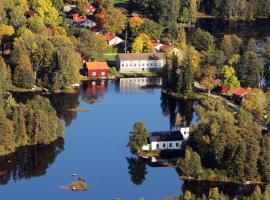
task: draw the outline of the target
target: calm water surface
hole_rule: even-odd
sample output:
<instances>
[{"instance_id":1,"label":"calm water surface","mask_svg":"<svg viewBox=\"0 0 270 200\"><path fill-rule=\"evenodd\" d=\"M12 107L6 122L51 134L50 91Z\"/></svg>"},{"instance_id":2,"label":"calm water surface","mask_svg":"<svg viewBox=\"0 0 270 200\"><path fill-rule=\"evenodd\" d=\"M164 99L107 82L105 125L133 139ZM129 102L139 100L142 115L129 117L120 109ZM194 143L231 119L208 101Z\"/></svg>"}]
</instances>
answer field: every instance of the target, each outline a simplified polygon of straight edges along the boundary
<instances>
[{"instance_id":1,"label":"calm water surface","mask_svg":"<svg viewBox=\"0 0 270 200\"><path fill-rule=\"evenodd\" d=\"M63 118L67 123L64 140L60 139L52 144L25 148L21 148L14 154L0 158L0 181L1 199L67 199L112 199L118 197L129 200L137 199L142 196L148 199L161 199L165 196L172 196L181 194L183 182L178 177L176 170L172 168L156 167L151 167L135 157L131 157L129 150L126 146L132 125L137 121L144 121L149 131L155 131L170 130L175 124L182 125L188 125L197 119L193 111L192 102L178 102L161 95L161 89L141 89L120 81L98 82L93 87L93 81L83 83L79 93L74 95L67 95L61 94L49 97L56 108L59 116ZM71 173L77 173L86 178L89 188L86 192L73 192L69 190L58 189L76 179ZM71 113L66 110L75 106L92 110L88 112Z\"/></svg>"}]
</instances>

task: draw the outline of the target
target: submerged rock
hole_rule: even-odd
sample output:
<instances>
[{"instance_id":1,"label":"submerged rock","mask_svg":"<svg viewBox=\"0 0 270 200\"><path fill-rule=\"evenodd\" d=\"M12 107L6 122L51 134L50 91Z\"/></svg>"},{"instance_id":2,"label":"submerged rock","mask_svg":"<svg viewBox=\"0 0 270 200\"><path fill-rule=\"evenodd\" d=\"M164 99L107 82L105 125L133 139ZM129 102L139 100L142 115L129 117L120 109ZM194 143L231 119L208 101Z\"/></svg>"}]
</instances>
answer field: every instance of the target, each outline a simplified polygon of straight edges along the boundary
<instances>
[{"instance_id":1,"label":"submerged rock","mask_svg":"<svg viewBox=\"0 0 270 200\"><path fill-rule=\"evenodd\" d=\"M69 185L70 189L74 191L80 191L78 190L83 191L84 191L88 189L88 186L86 182L80 181L73 181L75 182L71 182Z\"/></svg>"}]
</instances>

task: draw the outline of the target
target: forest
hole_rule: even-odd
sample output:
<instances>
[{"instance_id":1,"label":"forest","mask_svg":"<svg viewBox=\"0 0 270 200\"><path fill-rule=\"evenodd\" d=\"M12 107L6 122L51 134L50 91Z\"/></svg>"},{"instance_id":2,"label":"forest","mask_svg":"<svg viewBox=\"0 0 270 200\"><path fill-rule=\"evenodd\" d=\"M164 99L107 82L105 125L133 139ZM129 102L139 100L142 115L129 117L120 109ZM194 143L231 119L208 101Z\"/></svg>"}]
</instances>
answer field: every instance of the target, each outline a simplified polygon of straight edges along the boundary
<instances>
[{"instance_id":1,"label":"forest","mask_svg":"<svg viewBox=\"0 0 270 200\"><path fill-rule=\"evenodd\" d=\"M258 18L268 18L270 13L270 2L267 0L257 1L259 0L129 0L129 8L134 9L155 20L159 21L163 25L169 26L173 23L177 22L188 23L195 23L198 18L210 15L214 17L227 19L230 20L254 20Z\"/></svg>"}]
</instances>

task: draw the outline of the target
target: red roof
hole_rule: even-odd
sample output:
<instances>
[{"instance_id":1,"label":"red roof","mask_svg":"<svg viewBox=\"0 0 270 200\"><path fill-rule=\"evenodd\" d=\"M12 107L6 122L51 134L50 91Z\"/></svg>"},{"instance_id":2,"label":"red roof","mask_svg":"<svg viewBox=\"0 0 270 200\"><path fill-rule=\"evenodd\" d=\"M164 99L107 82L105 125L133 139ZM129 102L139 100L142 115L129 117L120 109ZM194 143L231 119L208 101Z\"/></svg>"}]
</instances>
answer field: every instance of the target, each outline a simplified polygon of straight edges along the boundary
<instances>
[{"instance_id":1,"label":"red roof","mask_svg":"<svg viewBox=\"0 0 270 200\"><path fill-rule=\"evenodd\" d=\"M232 94L236 96L241 97L246 96L244 95L248 94L249 91L246 89L241 87L233 90L229 90L228 87L224 86L222 86L221 89L221 93L224 94Z\"/></svg>"},{"instance_id":2,"label":"red roof","mask_svg":"<svg viewBox=\"0 0 270 200\"><path fill-rule=\"evenodd\" d=\"M104 37L107 42L108 42L115 38L115 36L111 34L105 34Z\"/></svg>"},{"instance_id":3,"label":"red roof","mask_svg":"<svg viewBox=\"0 0 270 200\"><path fill-rule=\"evenodd\" d=\"M87 20L86 17L82 16L81 16L77 13L75 14L73 14L72 17L73 21L77 23L83 23Z\"/></svg>"},{"instance_id":4,"label":"red roof","mask_svg":"<svg viewBox=\"0 0 270 200\"><path fill-rule=\"evenodd\" d=\"M229 87L223 86L221 88L221 93L224 94L231 94L232 92L227 88Z\"/></svg>"},{"instance_id":5,"label":"red roof","mask_svg":"<svg viewBox=\"0 0 270 200\"><path fill-rule=\"evenodd\" d=\"M243 97L244 96L247 94L248 94L249 91L246 89L241 87L239 88L234 90L233 93L235 96Z\"/></svg>"},{"instance_id":6,"label":"red roof","mask_svg":"<svg viewBox=\"0 0 270 200\"><path fill-rule=\"evenodd\" d=\"M98 62L94 61L92 62L86 62L86 66L88 70L107 70L109 69L107 63L108 62Z\"/></svg>"}]
</instances>

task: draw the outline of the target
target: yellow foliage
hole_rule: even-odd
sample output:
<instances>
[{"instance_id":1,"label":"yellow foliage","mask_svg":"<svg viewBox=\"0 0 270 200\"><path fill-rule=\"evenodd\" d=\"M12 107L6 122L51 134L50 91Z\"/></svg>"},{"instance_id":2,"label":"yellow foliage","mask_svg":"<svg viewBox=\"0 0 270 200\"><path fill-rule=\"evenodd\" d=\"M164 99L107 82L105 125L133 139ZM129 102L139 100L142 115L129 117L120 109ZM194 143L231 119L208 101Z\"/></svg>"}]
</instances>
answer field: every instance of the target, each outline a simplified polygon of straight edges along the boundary
<instances>
[{"instance_id":1,"label":"yellow foliage","mask_svg":"<svg viewBox=\"0 0 270 200\"><path fill-rule=\"evenodd\" d=\"M4 36L12 36L14 34L14 30L13 26L5 25L6 24L1 24L0 27L0 38L2 38Z\"/></svg>"},{"instance_id":2,"label":"yellow foliage","mask_svg":"<svg viewBox=\"0 0 270 200\"><path fill-rule=\"evenodd\" d=\"M129 24L131 28L133 28L140 27L144 22L144 20L140 17L131 17L129 20Z\"/></svg>"},{"instance_id":3,"label":"yellow foliage","mask_svg":"<svg viewBox=\"0 0 270 200\"><path fill-rule=\"evenodd\" d=\"M134 43L132 45L132 52L137 53L139 53L146 52L144 53L151 52L153 51L153 45L151 41L149 36L146 34L143 33L141 34L135 38Z\"/></svg>"}]
</instances>

